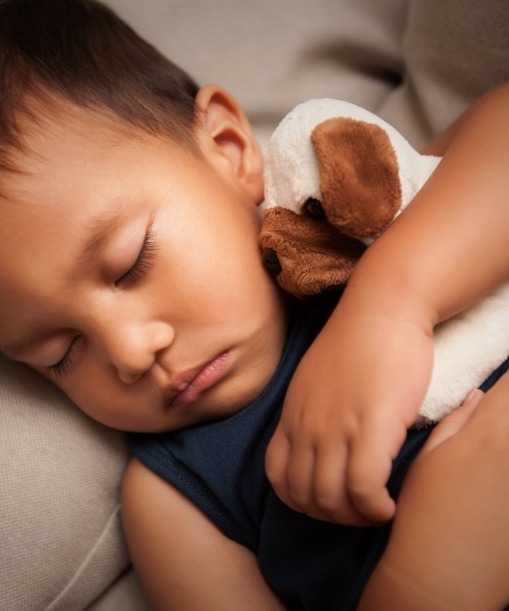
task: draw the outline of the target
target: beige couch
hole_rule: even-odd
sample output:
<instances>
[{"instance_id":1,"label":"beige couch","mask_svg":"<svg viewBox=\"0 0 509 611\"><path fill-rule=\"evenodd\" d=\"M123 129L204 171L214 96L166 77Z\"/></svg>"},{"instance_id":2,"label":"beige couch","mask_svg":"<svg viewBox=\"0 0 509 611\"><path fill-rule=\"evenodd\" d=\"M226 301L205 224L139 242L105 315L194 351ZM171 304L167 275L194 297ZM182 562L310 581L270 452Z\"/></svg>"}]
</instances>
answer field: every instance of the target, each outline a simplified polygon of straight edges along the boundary
<instances>
[{"instance_id":1,"label":"beige couch","mask_svg":"<svg viewBox=\"0 0 509 611\"><path fill-rule=\"evenodd\" d=\"M111 5L153 43L187 69L201 82L217 82L227 87L245 107L263 143L284 114L297 103L311 97L338 97L357 102L383 114L418 147L448 122L481 92L509 76L509 41L507 37L509 6L505 0L486 0L477 3L462 0L213 0L108 0ZM92 423L45 381L23 367L0 358L0 609L7 611L79 611L142 611L147 609L132 573L119 519L118 486L128 455L123 435Z\"/></svg>"}]
</instances>

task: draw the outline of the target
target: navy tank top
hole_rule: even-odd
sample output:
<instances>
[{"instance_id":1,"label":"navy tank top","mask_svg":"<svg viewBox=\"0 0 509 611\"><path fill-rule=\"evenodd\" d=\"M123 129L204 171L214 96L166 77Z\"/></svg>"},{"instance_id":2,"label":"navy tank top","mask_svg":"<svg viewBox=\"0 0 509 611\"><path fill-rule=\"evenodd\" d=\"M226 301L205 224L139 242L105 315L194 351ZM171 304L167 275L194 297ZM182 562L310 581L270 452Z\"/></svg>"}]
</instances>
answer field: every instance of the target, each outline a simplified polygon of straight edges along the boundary
<instances>
[{"instance_id":1,"label":"navy tank top","mask_svg":"<svg viewBox=\"0 0 509 611\"><path fill-rule=\"evenodd\" d=\"M326 293L298 303L293 314L289 335L281 361L268 385L254 402L239 412L223 420L199 425L175 432L160 434L130 434L130 445L133 453L144 464L180 491L201 509L225 535L252 550L258 557L260 567L268 583L291 611L334 611L355 609L363 589L387 542L391 526L361 528L344 526L315 520L290 509L277 498L265 476L264 461L266 448L280 417L284 397L291 378L301 358L319 332L337 303L338 293ZM394 463L388 487L396 499L408 468L429 435L430 429L409 432L405 443ZM508 368L507 360L484 384L483 389L489 388Z\"/></svg>"}]
</instances>

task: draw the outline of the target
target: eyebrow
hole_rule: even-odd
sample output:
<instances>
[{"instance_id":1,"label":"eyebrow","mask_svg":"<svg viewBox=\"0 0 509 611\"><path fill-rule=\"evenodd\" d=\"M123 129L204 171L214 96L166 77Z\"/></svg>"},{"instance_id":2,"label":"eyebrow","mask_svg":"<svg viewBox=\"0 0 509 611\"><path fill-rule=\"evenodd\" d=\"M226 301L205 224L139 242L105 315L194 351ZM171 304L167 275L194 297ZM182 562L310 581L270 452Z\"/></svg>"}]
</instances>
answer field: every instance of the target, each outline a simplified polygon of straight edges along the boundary
<instances>
[{"instance_id":1,"label":"eyebrow","mask_svg":"<svg viewBox=\"0 0 509 611\"><path fill-rule=\"evenodd\" d=\"M18 340L9 343L1 350L7 357L14 360L19 359L19 357L28 352L44 339L45 335L42 331L36 330L34 331L28 331Z\"/></svg>"},{"instance_id":2,"label":"eyebrow","mask_svg":"<svg viewBox=\"0 0 509 611\"><path fill-rule=\"evenodd\" d=\"M85 231L89 237L85 242L77 261L77 265L92 260L104 245L108 238L118 226L120 221L121 205L119 204L115 206L114 211L109 214L92 219Z\"/></svg>"}]
</instances>

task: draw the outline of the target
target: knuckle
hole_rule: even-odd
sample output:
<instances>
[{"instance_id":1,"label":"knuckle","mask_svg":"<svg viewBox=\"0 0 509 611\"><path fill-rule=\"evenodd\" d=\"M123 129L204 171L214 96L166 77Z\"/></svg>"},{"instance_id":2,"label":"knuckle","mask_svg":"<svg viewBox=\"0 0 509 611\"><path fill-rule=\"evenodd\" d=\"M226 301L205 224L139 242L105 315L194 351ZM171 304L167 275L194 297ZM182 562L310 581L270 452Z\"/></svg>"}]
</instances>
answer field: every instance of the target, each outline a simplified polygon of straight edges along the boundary
<instances>
[{"instance_id":1,"label":"knuckle","mask_svg":"<svg viewBox=\"0 0 509 611\"><path fill-rule=\"evenodd\" d=\"M315 497L317 505L325 512L335 514L340 513L344 506L344 499L339 495L337 491L329 488L317 488L315 492Z\"/></svg>"},{"instance_id":2,"label":"knuckle","mask_svg":"<svg viewBox=\"0 0 509 611\"><path fill-rule=\"evenodd\" d=\"M286 479L281 469L269 462L266 466L266 475L269 481L274 488L279 489L283 487L286 482Z\"/></svg>"},{"instance_id":3,"label":"knuckle","mask_svg":"<svg viewBox=\"0 0 509 611\"><path fill-rule=\"evenodd\" d=\"M294 506L301 508L302 510L309 511L312 506L311 498L309 492L309 491L305 486L291 485L289 488L289 495L292 502Z\"/></svg>"},{"instance_id":4,"label":"knuckle","mask_svg":"<svg viewBox=\"0 0 509 611\"><path fill-rule=\"evenodd\" d=\"M347 484L349 493L357 499L367 499L372 496L374 487L373 478L372 474L366 472L365 469L358 465L351 463L350 466L347 477Z\"/></svg>"},{"instance_id":5,"label":"knuckle","mask_svg":"<svg viewBox=\"0 0 509 611\"><path fill-rule=\"evenodd\" d=\"M373 488L369 483L358 480L354 480L350 482L349 489L351 496L355 498L358 501L363 501L367 502L371 500L376 494Z\"/></svg>"},{"instance_id":6,"label":"knuckle","mask_svg":"<svg viewBox=\"0 0 509 611\"><path fill-rule=\"evenodd\" d=\"M353 502L355 506L364 517L366 519L374 523L383 523L392 517L392 504L387 495L385 488L380 488L373 486L359 485L350 491Z\"/></svg>"}]
</instances>

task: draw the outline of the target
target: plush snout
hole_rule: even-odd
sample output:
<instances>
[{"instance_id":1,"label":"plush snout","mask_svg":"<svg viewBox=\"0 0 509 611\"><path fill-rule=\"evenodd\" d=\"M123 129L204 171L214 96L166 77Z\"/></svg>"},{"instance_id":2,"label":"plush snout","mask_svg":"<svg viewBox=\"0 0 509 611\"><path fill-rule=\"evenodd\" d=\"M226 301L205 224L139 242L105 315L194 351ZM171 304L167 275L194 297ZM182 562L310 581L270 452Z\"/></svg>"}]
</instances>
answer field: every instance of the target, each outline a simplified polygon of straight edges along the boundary
<instances>
[{"instance_id":1,"label":"plush snout","mask_svg":"<svg viewBox=\"0 0 509 611\"><path fill-rule=\"evenodd\" d=\"M303 297L321 292L328 289L344 285L350 276L354 265L366 248L361 242L342 234L325 220L319 220L303 215L299 215L288 209L276 207L265 210L260 243L263 252L267 248L270 252L269 267L275 272L277 279L283 289L298 297Z\"/></svg>"}]
</instances>

